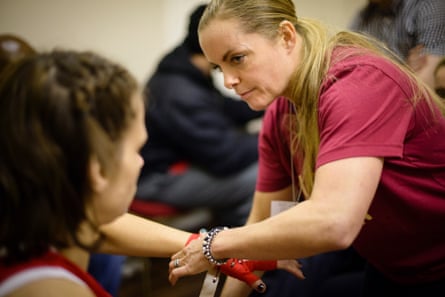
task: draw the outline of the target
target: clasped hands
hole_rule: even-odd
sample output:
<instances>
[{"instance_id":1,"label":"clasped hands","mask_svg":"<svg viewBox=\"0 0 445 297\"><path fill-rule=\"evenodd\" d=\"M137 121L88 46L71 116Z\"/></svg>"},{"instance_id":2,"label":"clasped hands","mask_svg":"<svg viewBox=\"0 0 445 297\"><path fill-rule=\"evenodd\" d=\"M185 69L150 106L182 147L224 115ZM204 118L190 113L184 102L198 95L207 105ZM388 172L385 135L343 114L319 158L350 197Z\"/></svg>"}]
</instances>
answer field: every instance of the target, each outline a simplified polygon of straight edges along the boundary
<instances>
[{"instance_id":1,"label":"clasped hands","mask_svg":"<svg viewBox=\"0 0 445 297\"><path fill-rule=\"evenodd\" d=\"M282 269L291 273L301 280L305 278L301 268L301 264L295 260L249 260L229 258L225 264L218 266L219 270L226 275L236 278L244 282L253 289L261 293L265 292L266 288L266 284L262 281L260 277L255 274L254 271L265 271L278 269ZM198 234L192 234L183 249L172 256L169 265L169 282L173 285L182 277L197 274L209 270L213 265L204 257L202 245L204 239Z\"/></svg>"}]
</instances>

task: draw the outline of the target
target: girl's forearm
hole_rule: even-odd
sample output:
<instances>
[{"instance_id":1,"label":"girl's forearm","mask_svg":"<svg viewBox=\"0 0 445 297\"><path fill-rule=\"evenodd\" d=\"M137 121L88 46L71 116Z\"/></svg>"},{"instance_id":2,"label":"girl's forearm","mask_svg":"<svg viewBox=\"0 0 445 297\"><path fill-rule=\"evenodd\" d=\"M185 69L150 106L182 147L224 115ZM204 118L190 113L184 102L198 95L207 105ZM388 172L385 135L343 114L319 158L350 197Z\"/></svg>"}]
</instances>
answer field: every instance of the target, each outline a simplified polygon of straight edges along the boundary
<instances>
[{"instance_id":1,"label":"girl's forearm","mask_svg":"<svg viewBox=\"0 0 445 297\"><path fill-rule=\"evenodd\" d=\"M169 257L183 247L191 234L187 232L172 228L165 225L130 214L126 214L111 223L101 227L101 231L105 234L105 239L100 248L100 252L126 255L152 257Z\"/></svg>"}]
</instances>

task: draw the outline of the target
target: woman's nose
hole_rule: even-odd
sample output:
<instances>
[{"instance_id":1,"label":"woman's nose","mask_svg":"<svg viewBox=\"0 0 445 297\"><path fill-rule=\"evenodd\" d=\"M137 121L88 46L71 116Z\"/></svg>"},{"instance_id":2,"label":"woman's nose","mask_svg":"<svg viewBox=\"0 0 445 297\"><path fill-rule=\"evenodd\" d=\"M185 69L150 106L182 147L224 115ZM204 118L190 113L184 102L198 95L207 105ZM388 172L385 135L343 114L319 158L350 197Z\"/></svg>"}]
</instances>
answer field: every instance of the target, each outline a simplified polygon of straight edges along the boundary
<instances>
[{"instance_id":1,"label":"woman's nose","mask_svg":"<svg viewBox=\"0 0 445 297\"><path fill-rule=\"evenodd\" d=\"M227 73L223 73L224 77L224 86L229 89L233 89L239 82L239 81L238 77L234 75L229 72L225 72Z\"/></svg>"}]
</instances>

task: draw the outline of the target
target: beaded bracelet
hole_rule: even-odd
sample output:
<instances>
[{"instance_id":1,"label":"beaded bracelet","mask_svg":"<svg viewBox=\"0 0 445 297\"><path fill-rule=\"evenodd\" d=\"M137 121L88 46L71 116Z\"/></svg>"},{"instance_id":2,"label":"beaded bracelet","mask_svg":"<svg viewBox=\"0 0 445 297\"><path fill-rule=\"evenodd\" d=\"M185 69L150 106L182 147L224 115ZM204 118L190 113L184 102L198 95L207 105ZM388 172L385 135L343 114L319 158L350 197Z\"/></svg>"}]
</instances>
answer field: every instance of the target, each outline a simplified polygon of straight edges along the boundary
<instances>
[{"instance_id":1,"label":"beaded bracelet","mask_svg":"<svg viewBox=\"0 0 445 297\"><path fill-rule=\"evenodd\" d=\"M204 255L211 264L219 266L225 264L228 259L215 259L211 253L211 244L216 235L221 231L229 229L228 227L215 227L208 232L205 237L202 244L203 252Z\"/></svg>"}]
</instances>

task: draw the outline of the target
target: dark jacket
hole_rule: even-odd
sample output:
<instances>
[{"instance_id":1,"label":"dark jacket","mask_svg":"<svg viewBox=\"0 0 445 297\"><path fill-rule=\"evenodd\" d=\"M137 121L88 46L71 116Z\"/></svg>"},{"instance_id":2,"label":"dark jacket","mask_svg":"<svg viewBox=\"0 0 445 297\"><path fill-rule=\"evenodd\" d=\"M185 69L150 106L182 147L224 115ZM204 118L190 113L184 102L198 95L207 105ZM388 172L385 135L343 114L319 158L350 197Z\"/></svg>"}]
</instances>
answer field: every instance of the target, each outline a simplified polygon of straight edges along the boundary
<instances>
[{"instance_id":1,"label":"dark jacket","mask_svg":"<svg viewBox=\"0 0 445 297\"><path fill-rule=\"evenodd\" d=\"M155 172L166 172L171 165L179 161L186 161L214 175L226 175L234 173L257 161L258 157L258 136L247 133L243 130L244 124L250 120L262 116L263 112L252 111L245 102L223 96L215 87L210 77L206 76L190 62L188 49L182 45L176 48L162 59L157 69L145 87L145 94L148 100L146 118L146 123L149 135L148 141L142 150L145 163L142 173L142 177Z\"/></svg>"}]
</instances>

